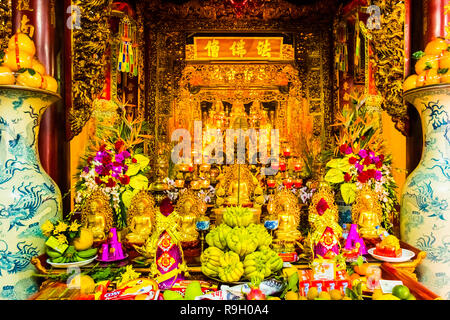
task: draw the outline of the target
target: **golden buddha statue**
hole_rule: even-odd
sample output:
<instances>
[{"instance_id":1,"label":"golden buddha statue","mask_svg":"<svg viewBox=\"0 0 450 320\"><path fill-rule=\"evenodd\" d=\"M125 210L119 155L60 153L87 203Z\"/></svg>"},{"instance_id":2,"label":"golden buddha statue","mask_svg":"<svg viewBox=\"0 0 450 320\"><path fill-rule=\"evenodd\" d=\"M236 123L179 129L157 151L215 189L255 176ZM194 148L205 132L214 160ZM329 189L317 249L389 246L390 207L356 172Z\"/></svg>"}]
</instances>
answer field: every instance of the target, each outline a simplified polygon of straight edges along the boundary
<instances>
[{"instance_id":1,"label":"golden buddha statue","mask_svg":"<svg viewBox=\"0 0 450 320\"><path fill-rule=\"evenodd\" d=\"M154 227L155 216L156 214L155 202L153 198L149 193L144 190L141 190L132 198L130 206L127 212L127 223L129 230L125 237L128 242L136 244L143 244L146 240L151 234Z\"/></svg>"},{"instance_id":2,"label":"golden buddha statue","mask_svg":"<svg viewBox=\"0 0 450 320\"><path fill-rule=\"evenodd\" d=\"M245 110L245 107L243 102L239 100L233 104L232 109L230 115L230 127L234 129L247 129L248 127L248 116Z\"/></svg>"},{"instance_id":3,"label":"golden buddha statue","mask_svg":"<svg viewBox=\"0 0 450 320\"><path fill-rule=\"evenodd\" d=\"M362 238L370 239L377 238L384 229L381 228L382 214L382 209L378 201L378 197L375 191L370 188L370 186L365 186L360 190L358 191L356 197L355 201L352 206L352 219L354 224L355 222L358 226L358 232Z\"/></svg>"},{"instance_id":4,"label":"golden buddha statue","mask_svg":"<svg viewBox=\"0 0 450 320\"><path fill-rule=\"evenodd\" d=\"M91 230L94 237L94 241L102 241L106 239L109 231L113 224L113 211L110 205L109 199L107 197L101 190L97 189L88 197L84 206L81 213L81 222L84 227Z\"/></svg>"},{"instance_id":5,"label":"golden buddha statue","mask_svg":"<svg viewBox=\"0 0 450 320\"><path fill-rule=\"evenodd\" d=\"M189 242L198 240L198 232L196 229L196 221L198 217L206 211L206 206L200 198L195 194L193 190L189 189L183 192L178 200L176 205L175 210L181 218L180 219L179 231L180 237L180 242Z\"/></svg>"},{"instance_id":6,"label":"golden buddha statue","mask_svg":"<svg viewBox=\"0 0 450 320\"><path fill-rule=\"evenodd\" d=\"M274 244L284 246L284 249L290 250L294 250L294 245L301 237L301 233L298 229L300 221L300 208L297 197L293 193L286 189L282 189L274 195L274 197L268 202L267 208L269 215L275 215L278 219L278 227L273 235L275 235Z\"/></svg>"}]
</instances>

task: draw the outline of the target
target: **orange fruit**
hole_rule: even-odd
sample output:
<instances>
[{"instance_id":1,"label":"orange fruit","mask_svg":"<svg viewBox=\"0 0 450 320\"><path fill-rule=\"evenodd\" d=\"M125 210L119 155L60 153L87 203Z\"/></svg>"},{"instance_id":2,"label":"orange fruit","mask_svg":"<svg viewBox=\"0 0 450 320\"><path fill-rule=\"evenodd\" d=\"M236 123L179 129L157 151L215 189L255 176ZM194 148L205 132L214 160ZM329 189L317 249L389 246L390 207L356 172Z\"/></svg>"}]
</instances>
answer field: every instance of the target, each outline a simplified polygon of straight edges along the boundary
<instances>
[{"instance_id":1,"label":"orange fruit","mask_svg":"<svg viewBox=\"0 0 450 320\"><path fill-rule=\"evenodd\" d=\"M437 69L431 69L426 71L427 72L424 85L428 85L439 84L440 82L440 74L439 74Z\"/></svg>"},{"instance_id":2,"label":"orange fruit","mask_svg":"<svg viewBox=\"0 0 450 320\"><path fill-rule=\"evenodd\" d=\"M4 66L0 66L0 85L13 85L15 82L15 77L13 73L8 67Z\"/></svg>"},{"instance_id":3,"label":"orange fruit","mask_svg":"<svg viewBox=\"0 0 450 320\"><path fill-rule=\"evenodd\" d=\"M405 91L416 88L416 84L418 76L415 74L409 76L404 80L403 87L403 91Z\"/></svg>"},{"instance_id":4,"label":"orange fruit","mask_svg":"<svg viewBox=\"0 0 450 320\"><path fill-rule=\"evenodd\" d=\"M46 87L45 78L42 77L39 73L30 71L28 68L27 70L23 72L18 75L16 80L16 84L35 88L44 88Z\"/></svg>"},{"instance_id":5,"label":"orange fruit","mask_svg":"<svg viewBox=\"0 0 450 320\"><path fill-rule=\"evenodd\" d=\"M447 72L440 74L440 77L441 83L450 83L450 68Z\"/></svg>"},{"instance_id":6,"label":"orange fruit","mask_svg":"<svg viewBox=\"0 0 450 320\"><path fill-rule=\"evenodd\" d=\"M377 265L373 263L368 263L366 262L360 265L361 266L356 265L353 267L354 271L360 275L366 275L368 267L375 265Z\"/></svg>"},{"instance_id":7,"label":"orange fruit","mask_svg":"<svg viewBox=\"0 0 450 320\"><path fill-rule=\"evenodd\" d=\"M416 82L416 87L420 87L424 85L427 72L428 71L424 71L418 75Z\"/></svg>"},{"instance_id":8,"label":"orange fruit","mask_svg":"<svg viewBox=\"0 0 450 320\"><path fill-rule=\"evenodd\" d=\"M47 85L46 85L45 89L53 92L57 92L58 88L58 84L56 80L52 77L48 75L44 75L44 79L45 79Z\"/></svg>"},{"instance_id":9,"label":"orange fruit","mask_svg":"<svg viewBox=\"0 0 450 320\"><path fill-rule=\"evenodd\" d=\"M78 289L80 290L82 294L89 294L94 292L95 290L96 284L94 280L88 275L83 274L79 274L79 275L74 276L68 284L67 287L70 289Z\"/></svg>"},{"instance_id":10,"label":"orange fruit","mask_svg":"<svg viewBox=\"0 0 450 320\"><path fill-rule=\"evenodd\" d=\"M4 60L4 65L8 67L13 71L17 71L22 68L31 68L32 64L32 56L31 56L24 52L19 52L17 55L15 51L13 51L9 50L9 51L5 53Z\"/></svg>"},{"instance_id":11,"label":"orange fruit","mask_svg":"<svg viewBox=\"0 0 450 320\"><path fill-rule=\"evenodd\" d=\"M36 52L35 44L34 43L26 34L22 33L17 33L11 37L8 44L8 50L15 51L16 51L16 47L18 47L18 51L28 55L30 56L34 56Z\"/></svg>"},{"instance_id":12,"label":"orange fruit","mask_svg":"<svg viewBox=\"0 0 450 320\"><path fill-rule=\"evenodd\" d=\"M321 291L319 294L318 298L322 300L331 300L331 298L330 294L326 291Z\"/></svg>"},{"instance_id":13,"label":"orange fruit","mask_svg":"<svg viewBox=\"0 0 450 320\"><path fill-rule=\"evenodd\" d=\"M285 296L285 300L298 300L298 293L293 291L288 291L290 292L287 292Z\"/></svg>"},{"instance_id":14,"label":"orange fruit","mask_svg":"<svg viewBox=\"0 0 450 320\"><path fill-rule=\"evenodd\" d=\"M438 37L429 42L426 46L424 51L426 55L438 55L442 53L442 51L447 50L448 46L449 46L443 38L440 38Z\"/></svg>"},{"instance_id":15,"label":"orange fruit","mask_svg":"<svg viewBox=\"0 0 450 320\"><path fill-rule=\"evenodd\" d=\"M46 70L44 66L38 59L34 58L32 60L32 64L31 68L42 75L44 75L46 74Z\"/></svg>"},{"instance_id":16,"label":"orange fruit","mask_svg":"<svg viewBox=\"0 0 450 320\"><path fill-rule=\"evenodd\" d=\"M448 51L444 51L441 56L439 62L439 69L444 69L449 68L450 70L450 52Z\"/></svg>"},{"instance_id":17,"label":"orange fruit","mask_svg":"<svg viewBox=\"0 0 450 320\"><path fill-rule=\"evenodd\" d=\"M419 74L426 70L431 69L438 69L439 67L439 60L437 55L425 55L416 62L415 66L415 70L416 74Z\"/></svg>"},{"instance_id":18,"label":"orange fruit","mask_svg":"<svg viewBox=\"0 0 450 320\"><path fill-rule=\"evenodd\" d=\"M340 300L344 297L343 296L340 290L334 289L330 291L330 296L332 300Z\"/></svg>"}]
</instances>

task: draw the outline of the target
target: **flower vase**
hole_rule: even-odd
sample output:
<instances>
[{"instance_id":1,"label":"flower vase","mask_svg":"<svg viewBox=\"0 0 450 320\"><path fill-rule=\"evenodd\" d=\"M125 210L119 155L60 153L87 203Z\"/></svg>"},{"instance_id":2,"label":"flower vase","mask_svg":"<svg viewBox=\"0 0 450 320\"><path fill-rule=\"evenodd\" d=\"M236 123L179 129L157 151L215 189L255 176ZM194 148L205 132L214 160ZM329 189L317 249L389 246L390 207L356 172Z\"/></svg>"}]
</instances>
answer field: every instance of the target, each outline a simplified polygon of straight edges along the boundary
<instances>
[{"instance_id":1,"label":"flower vase","mask_svg":"<svg viewBox=\"0 0 450 320\"><path fill-rule=\"evenodd\" d=\"M335 201L338 208L339 221L338 221L340 226L344 228L344 225L348 224L349 225L353 223L352 220L352 213L351 215L352 208L352 204L348 204L343 200L341 195L339 191Z\"/></svg>"},{"instance_id":2,"label":"flower vase","mask_svg":"<svg viewBox=\"0 0 450 320\"><path fill-rule=\"evenodd\" d=\"M423 150L421 159L417 167L408 177L402 190L400 224L400 231L402 240L427 253L425 260L417 268L418 278L424 285L445 299L450 299L450 146L450 126L449 122L450 102L450 84L439 84L413 89L405 92L404 97L406 101L414 105L420 115L423 132Z\"/></svg>"},{"instance_id":3,"label":"flower vase","mask_svg":"<svg viewBox=\"0 0 450 320\"><path fill-rule=\"evenodd\" d=\"M37 143L40 120L42 115L47 108L60 99L59 95L47 91L16 86L0 86L0 238L0 300L25 300L39 289L36 279L32 276L35 272L35 268L31 263L31 259L44 253L46 237L42 234L41 225L49 219L60 219L62 215L62 202L59 188L43 169L39 159Z\"/></svg>"}]
</instances>

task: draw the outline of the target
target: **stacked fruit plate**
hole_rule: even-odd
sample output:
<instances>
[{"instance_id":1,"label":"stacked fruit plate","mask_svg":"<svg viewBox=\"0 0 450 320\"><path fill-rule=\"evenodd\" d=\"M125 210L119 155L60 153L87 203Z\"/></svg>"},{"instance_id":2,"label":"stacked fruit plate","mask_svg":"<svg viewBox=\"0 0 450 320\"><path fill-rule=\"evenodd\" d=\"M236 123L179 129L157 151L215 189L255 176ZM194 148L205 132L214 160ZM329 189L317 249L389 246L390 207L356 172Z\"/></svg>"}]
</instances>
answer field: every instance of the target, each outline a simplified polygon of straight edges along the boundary
<instances>
[{"instance_id":1,"label":"stacked fruit plate","mask_svg":"<svg viewBox=\"0 0 450 320\"><path fill-rule=\"evenodd\" d=\"M46 247L46 253L48 257L47 263L56 268L65 268L86 265L90 263L96 259L98 250L97 248L93 248L94 238L92 232L88 229L82 228L79 233L78 237L74 239L72 245L67 245L61 248L60 246L53 248L47 244Z\"/></svg>"},{"instance_id":2,"label":"stacked fruit plate","mask_svg":"<svg viewBox=\"0 0 450 320\"><path fill-rule=\"evenodd\" d=\"M405 79L403 85L403 90L404 92L415 88L443 83L450 83L450 45L442 38L435 38L427 44L424 51L418 51L413 54L413 58L417 60L415 64L414 70L416 74L412 74Z\"/></svg>"},{"instance_id":3,"label":"stacked fruit plate","mask_svg":"<svg viewBox=\"0 0 450 320\"><path fill-rule=\"evenodd\" d=\"M0 85L15 85L29 87L37 89L47 90L53 92L57 92L58 88L57 82L52 76L48 75L44 66L36 57L36 48L34 43L25 33L17 33L11 37L8 43L8 48L4 51L0 53Z\"/></svg>"},{"instance_id":4,"label":"stacked fruit plate","mask_svg":"<svg viewBox=\"0 0 450 320\"><path fill-rule=\"evenodd\" d=\"M206 241L209 246L201 255L201 268L203 273L210 278L217 279L226 283L237 283L242 280L247 280L256 282L261 281L275 274L283 268L283 262L277 253L270 248L272 241L272 237L264 227L263 225L251 223L250 212L249 208L239 207L229 207L224 213L224 222L210 231L206 236Z\"/></svg>"}]
</instances>

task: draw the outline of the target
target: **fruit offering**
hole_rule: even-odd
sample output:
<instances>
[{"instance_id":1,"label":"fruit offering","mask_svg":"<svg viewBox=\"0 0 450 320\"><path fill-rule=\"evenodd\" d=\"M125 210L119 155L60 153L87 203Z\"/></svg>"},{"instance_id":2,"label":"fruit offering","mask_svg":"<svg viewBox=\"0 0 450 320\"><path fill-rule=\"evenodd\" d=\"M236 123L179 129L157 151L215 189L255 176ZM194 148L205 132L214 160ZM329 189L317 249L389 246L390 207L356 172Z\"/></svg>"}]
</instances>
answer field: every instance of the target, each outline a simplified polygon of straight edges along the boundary
<instances>
[{"instance_id":1,"label":"fruit offering","mask_svg":"<svg viewBox=\"0 0 450 320\"><path fill-rule=\"evenodd\" d=\"M389 235L376 245L376 247L374 251L374 254L382 256L391 257L399 257L402 255L402 251L400 247L399 241L395 236L391 235Z\"/></svg>"},{"instance_id":2,"label":"fruit offering","mask_svg":"<svg viewBox=\"0 0 450 320\"><path fill-rule=\"evenodd\" d=\"M51 263L68 263L79 262L87 260L93 258L97 253L97 248L91 248L81 251L77 251L73 245L71 245L62 253L52 249L50 247L46 247L46 252L50 259Z\"/></svg>"},{"instance_id":3,"label":"fruit offering","mask_svg":"<svg viewBox=\"0 0 450 320\"><path fill-rule=\"evenodd\" d=\"M227 207L224 213L223 214L223 219L226 224L231 227L242 226L240 227L245 227L249 225L252 221L253 217L253 213L246 207L236 206L238 207Z\"/></svg>"},{"instance_id":4,"label":"fruit offering","mask_svg":"<svg viewBox=\"0 0 450 320\"><path fill-rule=\"evenodd\" d=\"M224 213L224 222L211 230L206 236L205 239L209 247L203 251L200 259L202 272L207 276L220 279L225 282L235 282L239 281L243 278L252 281L259 281L259 282L282 269L283 265L283 260L277 253L270 248L272 241L272 237L264 226L260 224L251 223L252 216L250 211L245 208L234 210L229 209L228 214ZM226 223L230 223L233 227Z\"/></svg>"},{"instance_id":5,"label":"fruit offering","mask_svg":"<svg viewBox=\"0 0 450 320\"><path fill-rule=\"evenodd\" d=\"M438 37L429 42L426 46L424 51L418 51L413 54L413 58L417 60L414 69L415 73L406 78L403 83L403 92L418 87L442 83L450 83L450 44L445 41L445 39Z\"/></svg>"},{"instance_id":6,"label":"fruit offering","mask_svg":"<svg viewBox=\"0 0 450 320\"><path fill-rule=\"evenodd\" d=\"M25 34L19 32L12 36L8 43L8 47L4 52L0 52L0 85L17 85L41 89L57 92L58 88L57 82L54 78L47 74L44 65L35 57L36 49L34 42Z\"/></svg>"}]
</instances>

